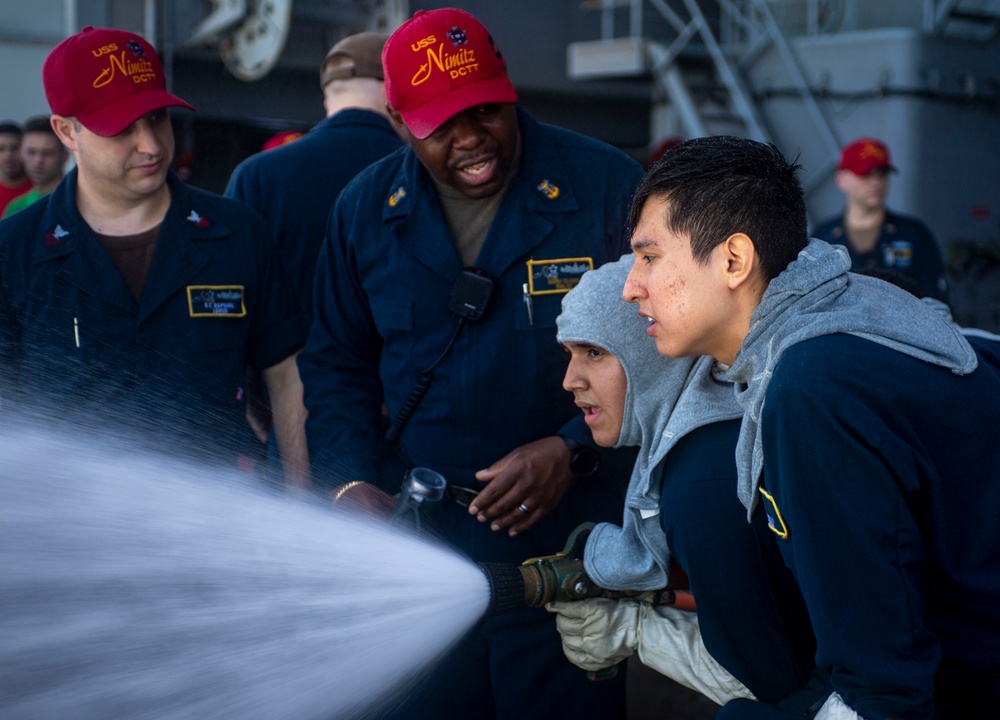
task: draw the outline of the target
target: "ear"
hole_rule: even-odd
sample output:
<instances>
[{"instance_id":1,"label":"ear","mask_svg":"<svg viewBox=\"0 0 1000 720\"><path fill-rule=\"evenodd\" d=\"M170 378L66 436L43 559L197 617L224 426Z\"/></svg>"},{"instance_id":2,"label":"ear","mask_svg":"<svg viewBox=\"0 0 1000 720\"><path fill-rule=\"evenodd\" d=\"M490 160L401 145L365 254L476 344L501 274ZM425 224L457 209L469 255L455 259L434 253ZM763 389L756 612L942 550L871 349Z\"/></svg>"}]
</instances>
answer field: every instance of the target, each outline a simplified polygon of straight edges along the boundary
<instances>
[{"instance_id":1,"label":"ear","mask_svg":"<svg viewBox=\"0 0 1000 720\"><path fill-rule=\"evenodd\" d=\"M397 132L399 133L401 137L408 140L410 138L410 134L400 113L387 102L385 106L390 119L396 127Z\"/></svg>"},{"instance_id":2,"label":"ear","mask_svg":"<svg viewBox=\"0 0 1000 720\"><path fill-rule=\"evenodd\" d=\"M756 249L750 237L743 233L734 233L724 240L721 246L724 260L726 264L725 277L728 286L732 291L743 286L750 287L759 276L759 259L756 254Z\"/></svg>"},{"instance_id":3,"label":"ear","mask_svg":"<svg viewBox=\"0 0 1000 720\"><path fill-rule=\"evenodd\" d=\"M76 135L76 129L72 119L58 115L52 115L50 121L53 130L63 145L68 149L75 152L77 148Z\"/></svg>"},{"instance_id":4,"label":"ear","mask_svg":"<svg viewBox=\"0 0 1000 720\"><path fill-rule=\"evenodd\" d=\"M842 170L838 170L835 176L835 181L837 186L840 191L846 193L847 191L845 174L850 171Z\"/></svg>"}]
</instances>

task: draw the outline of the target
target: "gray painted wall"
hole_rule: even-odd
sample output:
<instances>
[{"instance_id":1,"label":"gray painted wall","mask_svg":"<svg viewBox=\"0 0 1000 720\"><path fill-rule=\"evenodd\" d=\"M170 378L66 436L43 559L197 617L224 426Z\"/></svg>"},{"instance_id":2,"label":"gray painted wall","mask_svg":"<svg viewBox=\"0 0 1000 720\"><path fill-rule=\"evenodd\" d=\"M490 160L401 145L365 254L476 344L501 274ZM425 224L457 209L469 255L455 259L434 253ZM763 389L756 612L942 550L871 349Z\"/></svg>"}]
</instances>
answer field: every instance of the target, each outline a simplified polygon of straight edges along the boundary
<instances>
[{"instance_id":1,"label":"gray painted wall","mask_svg":"<svg viewBox=\"0 0 1000 720\"><path fill-rule=\"evenodd\" d=\"M922 217L945 246L956 240L994 241L997 237L1000 212L1000 45L927 36L913 29L889 29L797 38L792 43L810 85L827 89L829 96L819 104L839 141L846 142L866 134L886 141L899 172L892 177L888 204L895 209ZM827 151L798 99L781 95L791 82L773 50L762 58L751 71L751 84L765 99L760 104L779 146L787 155L799 154L808 174L818 183L809 198L812 222L841 211L842 197L833 180L835 156ZM962 78L972 78L968 94Z\"/></svg>"}]
</instances>

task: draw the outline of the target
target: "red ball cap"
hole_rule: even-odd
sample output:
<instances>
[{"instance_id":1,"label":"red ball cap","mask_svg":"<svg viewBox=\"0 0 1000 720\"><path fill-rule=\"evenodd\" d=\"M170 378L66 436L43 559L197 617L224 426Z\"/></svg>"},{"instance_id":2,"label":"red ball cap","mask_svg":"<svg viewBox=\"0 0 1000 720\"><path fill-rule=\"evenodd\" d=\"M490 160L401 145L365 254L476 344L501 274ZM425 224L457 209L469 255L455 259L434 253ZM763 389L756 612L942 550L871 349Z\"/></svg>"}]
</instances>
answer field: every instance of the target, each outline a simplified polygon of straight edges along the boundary
<instances>
[{"instance_id":1,"label":"red ball cap","mask_svg":"<svg viewBox=\"0 0 1000 720\"><path fill-rule=\"evenodd\" d=\"M425 139L451 117L468 108L484 104L517 102L517 93L507 76L505 61L488 32L478 20L468 13L458 9L447 8L429 11L418 11L391 35L382 52L387 102L400 113L409 131L419 139Z\"/></svg>"},{"instance_id":2,"label":"red ball cap","mask_svg":"<svg viewBox=\"0 0 1000 720\"><path fill-rule=\"evenodd\" d=\"M880 141L872 138L862 138L852 142L843 148L839 165L839 169L846 170L860 176L866 175L874 170L885 169L893 171L897 169L891 164L888 147Z\"/></svg>"},{"instance_id":3,"label":"red ball cap","mask_svg":"<svg viewBox=\"0 0 1000 720\"><path fill-rule=\"evenodd\" d=\"M98 135L109 137L120 133L141 117L160 108L175 106L195 110L192 106L166 90L166 78L160 61L153 47L139 35L122 30L88 27L64 40L51 51L43 65L43 86L50 109L54 114L76 118L84 127Z\"/></svg>"},{"instance_id":4,"label":"red ball cap","mask_svg":"<svg viewBox=\"0 0 1000 720\"><path fill-rule=\"evenodd\" d=\"M262 146L261 150L265 151L277 148L294 141L302 137L303 133L299 131L282 131L269 138Z\"/></svg>"}]
</instances>

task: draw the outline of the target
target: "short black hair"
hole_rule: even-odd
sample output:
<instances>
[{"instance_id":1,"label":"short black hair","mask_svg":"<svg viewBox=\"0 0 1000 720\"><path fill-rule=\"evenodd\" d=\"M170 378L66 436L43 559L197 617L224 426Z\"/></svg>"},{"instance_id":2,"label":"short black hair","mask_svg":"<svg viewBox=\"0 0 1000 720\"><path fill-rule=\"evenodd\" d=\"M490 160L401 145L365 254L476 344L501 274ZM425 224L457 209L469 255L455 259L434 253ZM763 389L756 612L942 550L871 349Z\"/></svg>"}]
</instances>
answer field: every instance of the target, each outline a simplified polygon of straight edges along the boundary
<instances>
[{"instance_id":1,"label":"short black hair","mask_svg":"<svg viewBox=\"0 0 1000 720\"><path fill-rule=\"evenodd\" d=\"M19 124L8 120L0 121L0 134L13 134L22 137L22 130Z\"/></svg>"},{"instance_id":2,"label":"short black hair","mask_svg":"<svg viewBox=\"0 0 1000 720\"><path fill-rule=\"evenodd\" d=\"M689 235L693 257L700 262L706 261L713 249L734 233L742 232L749 236L761 261L761 272L768 282L785 269L808 244L805 198L798 174L801 168L795 161L789 163L773 144L730 136L710 136L688 140L670 149L649 170L639 184L631 204L630 225L633 233L647 200L653 197L667 197L670 203L664 221L670 231Z\"/></svg>"},{"instance_id":3,"label":"short black hair","mask_svg":"<svg viewBox=\"0 0 1000 720\"><path fill-rule=\"evenodd\" d=\"M40 132L48 133L55 136L56 133L52 127L50 116L35 116L30 118L25 121L23 129L23 133Z\"/></svg>"}]
</instances>

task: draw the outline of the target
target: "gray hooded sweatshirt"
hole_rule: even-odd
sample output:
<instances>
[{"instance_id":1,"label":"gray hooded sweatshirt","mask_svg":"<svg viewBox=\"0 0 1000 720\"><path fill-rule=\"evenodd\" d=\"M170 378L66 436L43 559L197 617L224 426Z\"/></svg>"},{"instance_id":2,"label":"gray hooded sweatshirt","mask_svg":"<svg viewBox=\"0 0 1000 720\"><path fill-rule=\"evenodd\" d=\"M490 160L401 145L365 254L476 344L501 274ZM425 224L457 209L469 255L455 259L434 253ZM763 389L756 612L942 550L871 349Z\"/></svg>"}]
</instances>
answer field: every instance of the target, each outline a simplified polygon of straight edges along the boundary
<instances>
[{"instance_id":1,"label":"gray hooded sweatshirt","mask_svg":"<svg viewBox=\"0 0 1000 720\"><path fill-rule=\"evenodd\" d=\"M977 367L977 356L958 327L941 313L906 292L881 280L848 272L851 264L846 248L813 239L791 264L770 283L751 317L749 330L732 365L723 376L735 384L737 398L745 412L737 448L738 494L750 517L759 499L757 489L763 468L763 452L759 424L769 381L784 352L794 344L823 335L846 333L863 338L961 375L971 373Z\"/></svg>"},{"instance_id":2,"label":"gray hooded sweatshirt","mask_svg":"<svg viewBox=\"0 0 1000 720\"><path fill-rule=\"evenodd\" d=\"M622 527L605 522L595 527L585 546L584 563L588 575L603 588L617 590L655 590L666 586L671 555L659 521L661 479L657 471L672 447L690 431L711 423L738 418L742 415L730 385L713 377L713 360L709 357L669 359L658 354L654 340L646 335L647 321L638 315L637 307L622 300L622 290L633 261L632 254L587 273L562 301L562 311L557 320L557 339L561 342L581 342L595 345L616 356L625 371L627 386L622 428L616 447L642 446L629 482Z\"/></svg>"}]
</instances>

